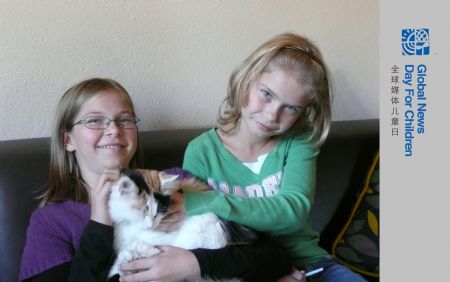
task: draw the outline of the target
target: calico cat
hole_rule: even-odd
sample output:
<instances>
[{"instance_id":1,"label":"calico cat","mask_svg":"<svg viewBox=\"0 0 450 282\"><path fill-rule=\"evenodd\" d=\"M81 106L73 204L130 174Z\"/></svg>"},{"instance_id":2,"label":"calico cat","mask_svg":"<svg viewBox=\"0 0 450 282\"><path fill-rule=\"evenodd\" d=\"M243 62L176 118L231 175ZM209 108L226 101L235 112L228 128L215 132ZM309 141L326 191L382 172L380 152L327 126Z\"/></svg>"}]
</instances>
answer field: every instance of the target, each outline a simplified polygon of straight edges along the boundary
<instances>
[{"instance_id":1,"label":"calico cat","mask_svg":"<svg viewBox=\"0 0 450 282\"><path fill-rule=\"evenodd\" d=\"M154 187L148 187L142 175L136 171L128 171L123 173L119 179L112 187L109 202L109 210L114 226L115 233L114 244L117 254L116 260L109 273L109 277L121 273L117 265L136 259L153 256L160 252L154 245L170 245L187 249L203 248L214 249L221 248L231 243L251 243L257 239L257 234L250 229L231 222L225 222L212 213L207 213L195 216L185 217L180 223L178 230L166 232L161 228L164 223L164 216L167 215L171 194L181 188L191 190L201 191L211 189L204 183L194 178L179 180L177 175L171 175L164 172L158 172L161 185L159 193Z\"/></svg>"}]
</instances>

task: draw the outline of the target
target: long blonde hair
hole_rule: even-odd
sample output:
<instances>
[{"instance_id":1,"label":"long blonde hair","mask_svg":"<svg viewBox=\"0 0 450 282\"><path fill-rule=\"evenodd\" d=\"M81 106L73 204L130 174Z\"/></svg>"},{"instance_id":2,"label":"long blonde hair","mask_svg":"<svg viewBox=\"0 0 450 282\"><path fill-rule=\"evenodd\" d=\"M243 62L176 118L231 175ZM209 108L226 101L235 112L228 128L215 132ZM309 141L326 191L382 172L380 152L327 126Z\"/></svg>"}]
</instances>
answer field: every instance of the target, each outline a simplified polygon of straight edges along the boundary
<instances>
[{"instance_id":1,"label":"long blonde hair","mask_svg":"<svg viewBox=\"0 0 450 282\"><path fill-rule=\"evenodd\" d=\"M331 120L331 108L332 98L331 83L328 69L318 48L315 44L305 37L291 33L283 33L272 38L259 47L242 63L232 73L229 80L227 95L220 108L218 121L221 126L230 125L225 133L232 133L237 130L241 116L241 108L247 106L249 91L252 85L264 72L269 72L278 69L292 70L298 73L302 84L309 88L308 94L309 101L305 109L300 115L296 122L286 134L292 134L305 131L311 131L311 139L318 148L325 140L329 131Z\"/></svg>"},{"instance_id":2,"label":"long blonde hair","mask_svg":"<svg viewBox=\"0 0 450 282\"><path fill-rule=\"evenodd\" d=\"M81 108L87 101L99 93L106 90L114 90L123 95L128 102L133 115L135 115L133 103L131 98L125 88L117 82L111 79L99 78L92 78L78 83L67 90L61 98L58 104L56 114L56 122L51 140L51 151L49 173L49 179L44 191L39 197L41 200L40 206L44 206L47 202L61 202L69 199L83 203L89 203L89 195L84 182L81 177L80 170L75 156L73 152L68 152L65 148L65 134L71 131L75 119ZM138 149L129 164L130 168L136 168L141 162L140 157L139 140L138 142Z\"/></svg>"}]
</instances>

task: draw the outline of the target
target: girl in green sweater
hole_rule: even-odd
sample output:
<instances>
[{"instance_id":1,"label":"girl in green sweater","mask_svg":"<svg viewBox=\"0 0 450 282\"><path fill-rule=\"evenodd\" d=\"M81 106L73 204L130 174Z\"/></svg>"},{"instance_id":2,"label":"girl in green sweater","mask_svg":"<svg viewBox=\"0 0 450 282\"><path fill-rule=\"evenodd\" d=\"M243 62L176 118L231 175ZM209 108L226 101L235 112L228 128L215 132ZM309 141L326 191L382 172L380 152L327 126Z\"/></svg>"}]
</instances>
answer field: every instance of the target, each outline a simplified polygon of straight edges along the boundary
<instances>
[{"instance_id":1,"label":"girl in green sweater","mask_svg":"<svg viewBox=\"0 0 450 282\"><path fill-rule=\"evenodd\" d=\"M306 38L295 34L285 33L274 37L259 47L231 74L227 95L222 105L218 121L219 126L208 131L191 141L185 153L183 169L207 182L214 190L206 192L183 192L181 209L189 216L211 211L221 217L269 234L286 250L295 267L290 275L283 277L281 281L306 281L304 272L323 268L318 274L308 277L309 281L327 281L338 282L365 281L362 277L337 262L323 249L318 245L319 233L313 230L308 218L315 195L316 161L320 146L327 137L331 121L331 87L327 67L317 46Z\"/></svg>"},{"instance_id":2,"label":"girl in green sweater","mask_svg":"<svg viewBox=\"0 0 450 282\"><path fill-rule=\"evenodd\" d=\"M227 95L224 101L219 118L219 126L201 135L191 142L186 150L183 168L206 182L217 191L202 193L184 193L184 202L187 213L191 215L211 211L222 217L270 234L285 248L297 269L310 270L323 267L323 271L313 277L322 281L365 281L362 277L334 261L328 253L318 246L319 234L313 230L309 221L309 214L314 199L317 155L319 146L324 142L329 130L331 119L331 100L330 79L326 65L317 46L306 38L295 34L285 33L274 37L255 50L231 75ZM299 279L303 276L294 270L292 276Z\"/></svg>"}]
</instances>

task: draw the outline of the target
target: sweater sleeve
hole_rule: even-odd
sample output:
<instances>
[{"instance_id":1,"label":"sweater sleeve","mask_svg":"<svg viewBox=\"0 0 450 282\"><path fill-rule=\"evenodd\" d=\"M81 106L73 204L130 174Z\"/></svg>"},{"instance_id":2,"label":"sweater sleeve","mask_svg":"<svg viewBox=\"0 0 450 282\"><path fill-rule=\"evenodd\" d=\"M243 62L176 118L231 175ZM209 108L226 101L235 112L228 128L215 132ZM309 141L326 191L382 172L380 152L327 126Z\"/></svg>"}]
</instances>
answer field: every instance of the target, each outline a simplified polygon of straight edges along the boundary
<instances>
[{"instance_id":1,"label":"sweater sleeve","mask_svg":"<svg viewBox=\"0 0 450 282\"><path fill-rule=\"evenodd\" d=\"M80 246L76 252L73 259L70 270L70 277L69 281L74 281L87 282L106 281L109 271L114 261L113 241L114 237L113 227L90 220L85 228L81 237Z\"/></svg>"},{"instance_id":2,"label":"sweater sleeve","mask_svg":"<svg viewBox=\"0 0 450 282\"><path fill-rule=\"evenodd\" d=\"M39 274L35 276L34 276L30 279L24 280L27 282L61 282L68 281L68 274L70 271L71 263L69 262L54 267ZM119 275L115 275L107 280L106 282L119 282ZM78 275L83 278L82 274Z\"/></svg>"},{"instance_id":3,"label":"sweater sleeve","mask_svg":"<svg viewBox=\"0 0 450 282\"><path fill-rule=\"evenodd\" d=\"M304 227L308 219L314 195L316 171L316 161L318 150L313 149L310 143L299 139L294 139L285 156L282 180L279 193L271 197L252 198L233 196L216 191L198 192L184 192L185 205L188 215L194 215L206 212L212 212L225 219L245 225L259 231L277 234L288 234L299 230ZM200 150L190 143L185 154L184 169L202 179L207 179L207 173L209 169L208 160L205 150Z\"/></svg>"},{"instance_id":4,"label":"sweater sleeve","mask_svg":"<svg viewBox=\"0 0 450 282\"><path fill-rule=\"evenodd\" d=\"M266 237L250 245L232 245L219 249L198 249L192 250L199 263L201 271L201 276L204 278L223 279L240 278L247 282L256 281L260 282L269 281L275 281L282 276L288 274L292 268L290 261L286 253L273 241Z\"/></svg>"}]
</instances>

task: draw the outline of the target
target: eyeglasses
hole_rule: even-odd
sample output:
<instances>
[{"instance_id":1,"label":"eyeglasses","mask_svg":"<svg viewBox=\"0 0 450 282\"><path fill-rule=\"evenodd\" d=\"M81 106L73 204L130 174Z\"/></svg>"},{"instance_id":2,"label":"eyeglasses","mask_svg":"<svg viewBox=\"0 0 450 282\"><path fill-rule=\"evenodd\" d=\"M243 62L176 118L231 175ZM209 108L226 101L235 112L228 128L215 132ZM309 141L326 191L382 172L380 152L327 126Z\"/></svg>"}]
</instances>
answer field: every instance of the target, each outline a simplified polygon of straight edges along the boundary
<instances>
[{"instance_id":1,"label":"eyeglasses","mask_svg":"<svg viewBox=\"0 0 450 282\"><path fill-rule=\"evenodd\" d=\"M84 124L86 127L90 129L101 130L107 129L112 121L114 121L118 127L126 129L133 129L137 127L136 125L140 121L137 117L127 116L119 117L115 119L111 119L107 117L103 116L92 116L81 120L80 120L72 125L74 126L80 124Z\"/></svg>"}]
</instances>

